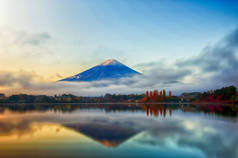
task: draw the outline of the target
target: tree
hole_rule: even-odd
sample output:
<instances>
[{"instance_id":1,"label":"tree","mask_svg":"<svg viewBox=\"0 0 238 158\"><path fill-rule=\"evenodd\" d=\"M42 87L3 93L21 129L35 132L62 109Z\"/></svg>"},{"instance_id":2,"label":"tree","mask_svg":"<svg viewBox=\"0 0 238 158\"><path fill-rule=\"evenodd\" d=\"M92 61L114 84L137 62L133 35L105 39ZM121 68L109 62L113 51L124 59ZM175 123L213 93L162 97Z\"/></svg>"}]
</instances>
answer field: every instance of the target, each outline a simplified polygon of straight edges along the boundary
<instances>
[{"instance_id":1,"label":"tree","mask_svg":"<svg viewBox=\"0 0 238 158\"><path fill-rule=\"evenodd\" d=\"M236 99L236 96L234 95L232 95L231 99L232 103L234 103Z\"/></svg>"},{"instance_id":2,"label":"tree","mask_svg":"<svg viewBox=\"0 0 238 158\"><path fill-rule=\"evenodd\" d=\"M163 100L162 91L160 91L160 100L162 101Z\"/></svg>"},{"instance_id":3,"label":"tree","mask_svg":"<svg viewBox=\"0 0 238 158\"><path fill-rule=\"evenodd\" d=\"M166 96L166 92L164 88L163 90L163 96L165 99Z\"/></svg>"},{"instance_id":4,"label":"tree","mask_svg":"<svg viewBox=\"0 0 238 158\"><path fill-rule=\"evenodd\" d=\"M173 97L172 96L172 92L170 90L169 92L169 98Z\"/></svg>"}]
</instances>

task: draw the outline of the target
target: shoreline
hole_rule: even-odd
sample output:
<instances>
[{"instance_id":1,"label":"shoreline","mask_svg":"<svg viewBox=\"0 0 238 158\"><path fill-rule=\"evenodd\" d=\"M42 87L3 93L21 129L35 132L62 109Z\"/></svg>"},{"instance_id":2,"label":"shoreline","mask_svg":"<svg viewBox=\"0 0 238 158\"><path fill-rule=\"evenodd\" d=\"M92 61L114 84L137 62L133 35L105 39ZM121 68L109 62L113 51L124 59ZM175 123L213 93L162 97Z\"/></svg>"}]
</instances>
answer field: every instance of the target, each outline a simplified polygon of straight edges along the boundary
<instances>
[{"instance_id":1,"label":"shoreline","mask_svg":"<svg viewBox=\"0 0 238 158\"><path fill-rule=\"evenodd\" d=\"M59 105L69 105L67 104L76 105L108 105L114 104L117 105L142 105L146 104L155 105L162 105L160 104L169 105L175 104L178 105L237 105L237 103L234 104L230 103L213 102L200 102L202 103L196 102L149 102L145 103L127 102L115 102L95 103L71 103L66 102L62 103L0 103L0 107L2 105L33 105L31 104L40 105L52 105L50 104Z\"/></svg>"}]
</instances>

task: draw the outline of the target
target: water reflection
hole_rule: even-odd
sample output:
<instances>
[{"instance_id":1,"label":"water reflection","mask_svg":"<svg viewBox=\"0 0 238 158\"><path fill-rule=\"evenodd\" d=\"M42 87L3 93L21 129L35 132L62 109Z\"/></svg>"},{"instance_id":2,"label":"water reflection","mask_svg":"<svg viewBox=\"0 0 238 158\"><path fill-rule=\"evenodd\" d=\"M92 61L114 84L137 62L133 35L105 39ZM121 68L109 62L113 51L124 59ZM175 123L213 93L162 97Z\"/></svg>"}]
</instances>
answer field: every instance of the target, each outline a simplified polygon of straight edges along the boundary
<instances>
[{"instance_id":1,"label":"water reflection","mask_svg":"<svg viewBox=\"0 0 238 158\"><path fill-rule=\"evenodd\" d=\"M83 106L75 107L71 112L61 111L54 109L42 110L20 111L6 109L2 109L0 115L0 157L71 157L160 157L189 158L193 157L204 158L236 158L238 155L238 133L237 135L238 124L237 117L230 118L222 117L213 109L214 115L218 116L211 119L207 116L211 111L200 110L196 110L205 108L191 105L157 105L131 105L130 107L123 105L112 107L112 105L103 105Z\"/></svg>"},{"instance_id":2,"label":"water reflection","mask_svg":"<svg viewBox=\"0 0 238 158\"><path fill-rule=\"evenodd\" d=\"M39 104L41 105L35 104L26 104L28 105L21 104L7 104L0 105L0 114L4 112L5 109L9 109L9 110L18 112L19 113L29 112L35 111L39 112L39 111L43 112L51 110L57 112L57 111L64 112L72 112L81 109L97 109L102 110L107 112L128 111L132 112L137 111L145 110L148 116L151 115L158 116L158 114L167 116L167 111L165 110L169 110L169 114L173 111L168 109L179 110L180 110L184 112L200 112L209 114L213 114L228 117L237 117L238 115L238 105L208 105L204 104L200 105L190 104L129 104L131 105L125 104L98 104L94 103L96 104ZM159 114L158 112L159 109Z\"/></svg>"},{"instance_id":3,"label":"water reflection","mask_svg":"<svg viewBox=\"0 0 238 158\"><path fill-rule=\"evenodd\" d=\"M134 130L132 127L125 127L119 126L116 124L110 124L108 125L96 123L87 124L83 124L77 123L78 124L72 123L70 124L68 124L64 125L64 126L74 130L98 142L104 146L107 147L116 147L127 140L136 135L139 131Z\"/></svg>"},{"instance_id":4,"label":"water reflection","mask_svg":"<svg viewBox=\"0 0 238 158\"><path fill-rule=\"evenodd\" d=\"M166 117L167 115L167 111L169 115L171 118L173 111L172 113L173 109L171 107L167 107L163 105L155 105L157 104L149 105L144 105L144 104L140 107L146 111L146 115L149 116L162 117Z\"/></svg>"}]
</instances>

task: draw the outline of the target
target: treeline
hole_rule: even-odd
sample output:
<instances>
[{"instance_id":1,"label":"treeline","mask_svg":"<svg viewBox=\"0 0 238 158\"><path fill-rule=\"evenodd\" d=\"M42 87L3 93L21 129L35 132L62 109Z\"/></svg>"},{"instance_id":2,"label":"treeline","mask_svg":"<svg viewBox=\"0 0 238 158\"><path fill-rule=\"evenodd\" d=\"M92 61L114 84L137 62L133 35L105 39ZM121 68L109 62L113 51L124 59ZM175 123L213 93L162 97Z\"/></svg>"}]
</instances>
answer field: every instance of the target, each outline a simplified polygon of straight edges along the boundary
<instances>
[{"instance_id":1,"label":"treeline","mask_svg":"<svg viewBox=\"0 0 238 158\"><path fill-rule=\"evenodd\" d=\"M164 89L159 92L158 90L150 91L146 91L146 93L145 97L144 97L140 100L143 102L178 102L180 101L179 97L175 96L172 96L172 90L171 92L170 90L168 95L166 94L166 90Z\"/></svg>"},{"instance_id":2,"label":"treeline","mask_svg":"<svg viewBox=\"0 0 238 158\"><path fill-rule=\"evenodd\" d=\"M237 88L234 86L230 86L228 87L224 87L219 89L207 91L208 92L199 93L201 92L184 93L180 96L181 100L185 102L223 102L234 103L238 103L238 97Z\"/></svg>"},{"instance_id":3,"label":"treeline","mask_svg":"<svg viewBox=\"0 0 238 158\"><path fill-rule=\"evenodd\" d=\"M199 100L212 101L219 101L234 102L238 101L237 95L238 96L237 92L237 88L234 86L230 86L228 87L224 87L220 89L212 90L202 93L199 99Z\"/></svg>"},{"instance_id":4,"label":"treeline","mask_svg":"<svg viewBox=\"0 0 238 158\"><path fill-rule=\"evenodd\" d=\"M138 102L146 95L140 94L142 95L132 94L128 95L112 94L107 94L103 96L99 97L80 97L70 94L65 94L52 96L42 95L30 95L24 94L14 95L7 97L3 94L0 94L0 103L101 103L124 102Z\"/></svg>"},{"instance_id":5,"label":"treeline","mask_svg":"<svg viewBox=\"0 0 238 158\"><path fill-rule=\"evenodd\" d=\"M230 86L228 87L224 87L220 89L212 90L202 93L198 92L188 93L184 93L180 96L173 96L172 91L168 91L168 95L165 89L158 91L159 90L148 91L144 94L131 94L127 95L115 94L107 94L103 96L97 97L81 97L70 94L66 94L50 96L44 95L31 95L23 94L13 95L8 97L0 93L0 103L112 103L116 102L121 103L138 103L161 102L169 102L173 103L178 102L220 102L220 101L225 102L238 103L238 99L237 88L234 86Z\"/></svg>"}]
</instances>

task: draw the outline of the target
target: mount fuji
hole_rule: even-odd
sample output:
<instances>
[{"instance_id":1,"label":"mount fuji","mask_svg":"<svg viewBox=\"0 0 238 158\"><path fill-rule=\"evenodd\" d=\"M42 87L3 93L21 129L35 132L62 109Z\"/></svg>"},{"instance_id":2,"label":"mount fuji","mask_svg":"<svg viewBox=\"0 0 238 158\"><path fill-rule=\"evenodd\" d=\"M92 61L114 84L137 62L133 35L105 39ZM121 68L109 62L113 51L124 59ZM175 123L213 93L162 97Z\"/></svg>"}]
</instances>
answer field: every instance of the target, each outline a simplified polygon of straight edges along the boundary
<instances>
[{"instance_id":1,"label":"mount fuji","mask_svg":"<svg viewBox=\"0 0 238 158\"><path fill-rule=\"evenodd\" d=\"M125 65L114 59L110 59L105 61L100 64L93 67L87 70L73 76L60 80L61 81L79 82L82 81L86 82L104 80L108 80L117 79L125 77L130 77L136 75L140 75L142 74L132 69Z\"/></svg>"}]
</instances>

